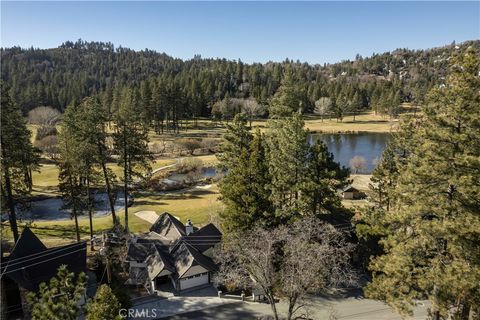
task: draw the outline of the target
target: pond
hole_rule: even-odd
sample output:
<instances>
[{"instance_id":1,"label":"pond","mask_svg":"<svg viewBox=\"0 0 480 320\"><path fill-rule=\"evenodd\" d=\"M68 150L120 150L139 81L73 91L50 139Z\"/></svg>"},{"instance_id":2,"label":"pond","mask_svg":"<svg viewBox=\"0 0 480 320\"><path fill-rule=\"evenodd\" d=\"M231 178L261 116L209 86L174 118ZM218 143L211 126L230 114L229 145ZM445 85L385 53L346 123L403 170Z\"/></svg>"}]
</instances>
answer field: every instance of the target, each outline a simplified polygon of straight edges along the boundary
<instances>
[{"instance_id":1,"label":"pond","mask_svg":"<svg viewBox=\"0 0 480 320\"><path fill-rule=\"evenodd\" d=\"M67 220L71 219L71 210L62 208L64 204L63 200L60 198L49 198L30 202L27 208L23 209L17 206L17 218L23 220L33 220L37 221L48 220ZM111 213L107 195L106 192L97 192L94 196L95 201L94 210L94 217L104 216ZM115 205L115 210L118 211L123 208L125 204L123 192L118 192L117 195ZM88 212L85 210L82 215L79 215L79 218L88 218ZM2 214L2 219L8 219L7 214Z\"/></svg>"},{"instance_id":2,"label":"pond","mask_svg":"<svg viewBox=\"0 0 480 320\"><path fill-rule=\"evenodd\" d=\"M200 172L182 173L173 173L167 177L164 181L165 183L169 184L184 183L189 180L193 179L198 180L206 178L212 178L216 176L217 172L216 168L212 167L203 167Z\"/></svg>"},{"instance_id":3,"label":"pond","mask_svg":"<svg viewBox=\"0 0 480 320\"><path fill-rule=\"evenodd\" d=\"M334 156L335 160L345 167L350 167L350 161L353 157L358 156L365 158L365 167L360 173L371 173L375 167L376 163L380 158L385 147L390 137L389 133L357 133L355 134L312 134L310 137L310 142L315 141L323 141Z\"/></svg>"}]
</instances>

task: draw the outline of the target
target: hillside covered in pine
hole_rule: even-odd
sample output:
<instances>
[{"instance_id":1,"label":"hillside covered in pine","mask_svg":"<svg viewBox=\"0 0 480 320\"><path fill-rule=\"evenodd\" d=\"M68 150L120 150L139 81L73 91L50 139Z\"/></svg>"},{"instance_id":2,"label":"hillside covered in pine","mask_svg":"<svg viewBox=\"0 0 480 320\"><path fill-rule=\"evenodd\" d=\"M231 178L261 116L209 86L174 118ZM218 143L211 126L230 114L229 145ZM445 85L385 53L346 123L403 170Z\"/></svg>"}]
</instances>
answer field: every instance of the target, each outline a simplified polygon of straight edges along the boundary
<instances>
[{"instance_id":1,"label":"hillside covered in pine","mask_svg":"<svg viewBox=\"0 0 480 320\"><path fill-rule=\"evenodd\" d=\"M289 60L275 62L246 64L239 60L207 59L197 56L189 60L176 59L164 53L148 50L136 51L121 47L115 48L112 43L77 41L67 41L57 48L41 49L1 48L1 77L11 89L12 96L24 114L39 106L51 106L63 112L68 105L78 103L85 97L98 95L111 102L116 87L131 87L137 90L143 106L147 107L156 101L155 96L168 92L175 97L175 104L180 118L211 116L213 104L225 98L254 98L260 103L266 105L281 85L286 73L291 76L290 81L295 84L303 110L310 113L315 107L315 102L322 97L329 97L334 100L344 96L350 100L359 100L360 109L371 109L381 112L381 101L388 99L400 99L404 102L421 103L426 93L436 84L441 84L445 78L448 61L454 52L464 52L469 46L480 50L480 41L470 41L427 50L417 50L399 49L365 58L358 55L353 61L348 60L333 64L315 65Z\"/></svg>"}]
</instances>

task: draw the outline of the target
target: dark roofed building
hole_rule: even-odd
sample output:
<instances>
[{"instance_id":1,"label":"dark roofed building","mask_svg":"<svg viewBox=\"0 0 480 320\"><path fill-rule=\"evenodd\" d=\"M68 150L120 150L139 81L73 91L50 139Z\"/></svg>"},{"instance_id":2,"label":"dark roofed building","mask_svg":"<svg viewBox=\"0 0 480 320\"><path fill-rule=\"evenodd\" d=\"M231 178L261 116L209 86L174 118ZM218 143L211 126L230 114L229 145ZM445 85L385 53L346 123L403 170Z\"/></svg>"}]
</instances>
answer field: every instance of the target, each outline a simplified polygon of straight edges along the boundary
<instances>
[{"instance_id":1,"label":"dark roofed building","mask_svg":"<svg viewBox=\"0 0 480 320\"><path fill-rule=\"evenodd\" d=\"M217 267L212 259L213 247L220 242L222 234L213 224L209 224L199 229L195 228L190 220L184 225L176 218L168 213L163 213L152 226L148 235L135 238L129 245L127 259L130 269L128 284L143 284L150 293L155 292L157 284L171 282L176 291L180 291L211 283L211 274L216 271Z\"/></svg>"},{"instance_id":2,"label":"dark roofed building","mask_svg":"<svg viewBox=\"0 0 480 320\"><path fill-rule=\"evenodd\" d=\"M218 268L211 258L204 255L191 245L185 243L178 245L172 255L174 258L176 270L175 278L173 280L175 281L174 285L177 290L180 291L207 284L211 282L211 273L215 272Z\"/></svg>"},{"instance_id":3,"label":"dark roofed building","mask_svg":"<svg viewBox=\"0 0 480 320\"><path fill-rule=\"evenodd\" d=\"M39 285L43 282L48 283L50 279L56 275L58 268L62 265L66 265L68 270L77 274L86 271L86 262L87 242L81 242L59 247L51 248L47 248L33 232L26 226L23 231L9 256L5 257L2 256L1 279L5 297L2 307L9 310L9 316L16 318L22 318L23 308L17 305L23 306L20 292L25 290L35 292L39 290ZM89 294L88 289L86 294Z\"/></svg>"},{"instance_id":4,"label":"dark roofed building","mask_svg":"<svg viewBox=\"0 0 480 320\"><path fill-rule=\"evenodd\" d=\"M150 231L155 233L173 242L179 238L186 235L185 227L179 220L169 213L166 212L159 216L159 217L153 225L151 226Z\"/></svg>"},{"instance_id":5,"label":"dark roofed building","mask_svg":"<svg viewBox=\"0 0 480 320\"><path fill-rule=\"evenodd\" d=\"M205 226L187 236L183 237L184 242L188 243L203 254L211 257L211 252L214 246L221 241L221 233L216 226L210 223Z\"/></svg>"},{"instance_id":6,"label":"dark roofed building","mask_svg":"<svg viewBox=\"0 0 480 320\"><path fill-rule=\"evenodd\" d=\"M87 246L86 242L76 243L64 246L47 249L28 227L25 227L19 239L10 255L3 261L6 262L2 268L1 272L16 282L21 287L29 291L37 291L40 283L49 281L52 277L56 275L58 268L62 265L66 265L71 272L77 273L86 271L86 258Z\"/></svg>"}]
</instances>

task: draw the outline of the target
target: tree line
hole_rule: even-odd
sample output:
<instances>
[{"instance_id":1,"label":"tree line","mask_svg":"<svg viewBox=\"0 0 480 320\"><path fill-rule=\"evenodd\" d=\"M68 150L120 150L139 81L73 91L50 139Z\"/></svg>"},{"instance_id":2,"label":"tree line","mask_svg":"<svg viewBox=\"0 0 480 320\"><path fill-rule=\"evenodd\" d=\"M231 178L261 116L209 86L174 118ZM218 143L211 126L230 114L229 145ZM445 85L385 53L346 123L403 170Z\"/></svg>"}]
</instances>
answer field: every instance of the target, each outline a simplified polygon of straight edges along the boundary
<instances>
[{"instance_id":1,"label":"tree line","mask_svg":"<svg viewBox=\"0 0 480 320\"><path fill-rule=\"evenodd\" d=\"M150 50L136 51L122 47L116 48L110 43L78 41L74 42L68 41L53 49L24 49L17 47L1 48L1 77L12 89L12 96L24 114L39 106L51 106L63 112L68 105L79 103L83 98L102 94L111 95L115 87L134 87L141 91L141 108L158 110L151 113L149 119L159 121L165 111L160 105L173 103L180 108L176 115L189 118L213 116L213 105L226 97L243 99L252 98L262 105L266 105L278 90L286 74L290 72L294 82L298 85L304 112L312 112L315 108L315 102L324 96L332 99L353 101L354 109L372 109L382 113L393 114L382 102L387 98L419 103L433 86L442 82L445 75L448 57L454 52L464 52L468 46L479 47L480 41L472 41L426 50L413 50L401 49L365 58L358 56L353 60L333 64L313 65L287 59L278 63L274 62L247 64L239 60L213 59L203 59L199 56L184 61ZM161 95L169 102L158 102Z\"/></svg>"}]
</instances>

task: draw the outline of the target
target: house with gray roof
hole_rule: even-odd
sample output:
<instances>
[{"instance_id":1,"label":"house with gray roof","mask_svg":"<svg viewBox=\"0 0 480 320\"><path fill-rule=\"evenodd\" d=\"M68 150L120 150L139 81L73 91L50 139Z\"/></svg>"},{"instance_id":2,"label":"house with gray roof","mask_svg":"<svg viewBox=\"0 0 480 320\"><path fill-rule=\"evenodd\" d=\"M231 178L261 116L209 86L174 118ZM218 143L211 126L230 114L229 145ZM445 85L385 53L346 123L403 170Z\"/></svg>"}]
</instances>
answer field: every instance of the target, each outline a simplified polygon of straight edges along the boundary
<instances>
[{"instance_id":1,"label":"house with gray roof","mask_svg":"<svg viewBox=\"0 0 480 320\"><path fill-rule=\"evenodd\" d=\"M149 233L132 239L128 246L127 261L129 268L129 278L125 284L138 285L143 285L152 295L161 284L170 283L177 292L205 285L211 283L213 273L218 269L212 259L213 249L221 240L222 233L211 223L199 229L194 226L189 219L184 226L176 217L166 212L159 216L157 220L151 227Z\"/></svg>"}]
</instances>

